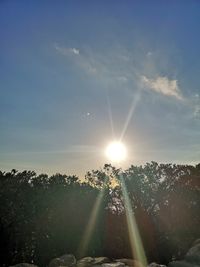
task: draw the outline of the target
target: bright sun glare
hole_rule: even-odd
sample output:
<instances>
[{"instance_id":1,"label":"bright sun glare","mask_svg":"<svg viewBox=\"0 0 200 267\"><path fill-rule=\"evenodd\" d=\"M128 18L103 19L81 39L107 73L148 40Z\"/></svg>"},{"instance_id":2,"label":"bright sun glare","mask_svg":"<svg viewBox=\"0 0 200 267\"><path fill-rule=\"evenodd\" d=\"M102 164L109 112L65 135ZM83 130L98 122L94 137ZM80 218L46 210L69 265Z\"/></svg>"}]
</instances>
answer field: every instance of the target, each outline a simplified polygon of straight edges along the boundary
<instances>
[{"instance_id":1,"label":"bright sun glare","mask_svg":"<svg viewBox=\"0 0 200 267\"><path fill-rule=\"evenodd\" d=\"M107 146L105 153L107 157L108 158L113 162L118 162L118 163L125 160L127 155L127 151L125 145L123 143L116 141L115 141L111 143Z\"/></svg>"}]
</instances>

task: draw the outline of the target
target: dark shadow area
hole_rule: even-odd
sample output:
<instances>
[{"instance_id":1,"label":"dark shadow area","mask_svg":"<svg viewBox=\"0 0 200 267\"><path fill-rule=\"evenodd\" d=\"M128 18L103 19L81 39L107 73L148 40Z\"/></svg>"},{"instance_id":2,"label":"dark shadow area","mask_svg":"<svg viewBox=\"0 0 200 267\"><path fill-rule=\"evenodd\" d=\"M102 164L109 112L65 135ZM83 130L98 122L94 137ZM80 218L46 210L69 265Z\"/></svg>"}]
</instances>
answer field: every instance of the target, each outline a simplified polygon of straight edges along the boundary
<instances>
[{"instance_id":1,"label":"dark shadow area","mask_svg":"<svg viewBox=\"0 0 200 267\"><path fill-rule=\"evenodd\" d=\"M0 225L1 245L0 266L7 266L21 262L32 262L41 266L46 266L51 259L66 253L71 253L78 257L78 249L91 215L96 200L100 192L104 189L104 194L98 212L94 229L88 246L85 251L85 255L94 256L106 256L110 258L128 258L132 257L121 189L118 177L121 170L106 164L103 169L86 173L85 182L79 180L77 176L69 176L58 174L51 176L44 174L37 175L34 171L27 171L19 172L15 170L8 172L0 172ZM165 264L174 259L180 259L191 245L194 240L200 236L200 229L199 225L200 219L200 164L195 166L185 165L159 164L154 161L143 166L132 166L123 173L124 179L144 247L148 262L154 261Z\"/></svg>"}]
</instances>

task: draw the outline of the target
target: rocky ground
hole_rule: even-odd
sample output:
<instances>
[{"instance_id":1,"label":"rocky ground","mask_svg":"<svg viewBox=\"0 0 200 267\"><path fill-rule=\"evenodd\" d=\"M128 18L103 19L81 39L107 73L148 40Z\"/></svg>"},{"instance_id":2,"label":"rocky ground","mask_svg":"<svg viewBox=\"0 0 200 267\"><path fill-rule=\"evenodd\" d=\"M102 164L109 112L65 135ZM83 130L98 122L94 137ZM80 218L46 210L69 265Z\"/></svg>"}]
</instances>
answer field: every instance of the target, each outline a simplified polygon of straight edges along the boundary
<instances>
[{"instance_id":1,"label":"rocky ground","mask_svg":"<svg viewBox=\"0 0 200 267\"><path fill-rule=\"evenodd\" d=\"M52 259L49 264L48 267L142 267L141 263L135 260L129 259L122 259L110 260L109 258L105 257L98 257L94 258L90 257L85 257L77 261L74 255L68 254ZM193 244L183 259L179 261L173 261L168 264L168 267L200 267L200 239L197 239ZM37 266L32 264L26 263L19 263L19 264L9 267L39 267ZM161 265L156 263L151 263L147 266L150 267L165 267L165 265Z\"/></svg>"}]
</instances>

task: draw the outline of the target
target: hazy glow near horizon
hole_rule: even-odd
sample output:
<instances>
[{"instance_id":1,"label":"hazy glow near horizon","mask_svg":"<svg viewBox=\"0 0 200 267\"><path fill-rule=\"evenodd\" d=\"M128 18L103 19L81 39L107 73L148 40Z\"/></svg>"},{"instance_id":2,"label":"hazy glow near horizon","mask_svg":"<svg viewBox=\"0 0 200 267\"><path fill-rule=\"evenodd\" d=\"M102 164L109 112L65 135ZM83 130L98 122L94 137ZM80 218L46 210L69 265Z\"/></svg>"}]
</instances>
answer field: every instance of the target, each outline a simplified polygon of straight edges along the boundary
<instances>
[{"instance_id":1,"label":"hazy glow near horizon","mask_svg":"<svg viewBox=\"0 0 200 267\"><path fill-rule=\"evenodd\" d=\"M116 141L114 141L110 143L107 147L105 153L108 159L109 159L113 162L118 162L118 163L125 160L127 157L127 151L125 145L123 143Z\"/></svg>"}]
</instances>

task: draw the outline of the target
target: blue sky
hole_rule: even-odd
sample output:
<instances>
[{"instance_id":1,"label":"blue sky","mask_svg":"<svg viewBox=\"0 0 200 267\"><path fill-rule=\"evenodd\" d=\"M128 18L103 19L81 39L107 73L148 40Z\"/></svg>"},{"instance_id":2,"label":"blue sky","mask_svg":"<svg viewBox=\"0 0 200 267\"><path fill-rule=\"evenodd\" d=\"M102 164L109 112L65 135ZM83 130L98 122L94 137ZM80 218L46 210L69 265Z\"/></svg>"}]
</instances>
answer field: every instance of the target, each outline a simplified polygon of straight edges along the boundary
<instances>
[{"instance_id":1,"label":"blue sky","mask_svg":"<svg viewBox=\"0 0 200 267\"><path fill-rule=\"evenodd\" d=\"M200 69L199 53L200 39L199 31L200 23L200 1L89 1L0 1L0 116L0 168L5 171L14 168L19 170L28 169L50 173L60 172L62 173L82 175L88 170L99 168L108 161L103 152L107 144L114 139L122 138L128 149L128 159L123 164L124 169L131 164L141 164L150 161L196 164L200 161L200 87L199 83Z\"/></svg>"}]
</instances>

